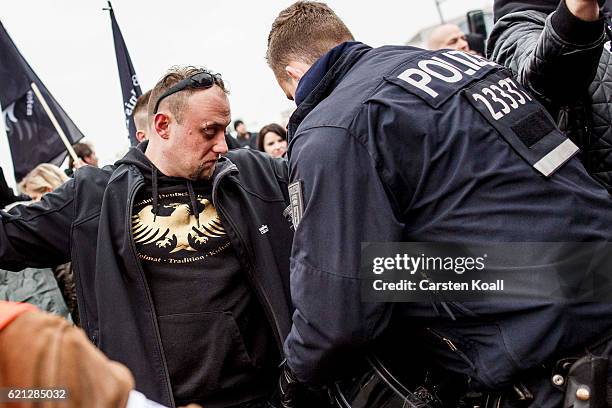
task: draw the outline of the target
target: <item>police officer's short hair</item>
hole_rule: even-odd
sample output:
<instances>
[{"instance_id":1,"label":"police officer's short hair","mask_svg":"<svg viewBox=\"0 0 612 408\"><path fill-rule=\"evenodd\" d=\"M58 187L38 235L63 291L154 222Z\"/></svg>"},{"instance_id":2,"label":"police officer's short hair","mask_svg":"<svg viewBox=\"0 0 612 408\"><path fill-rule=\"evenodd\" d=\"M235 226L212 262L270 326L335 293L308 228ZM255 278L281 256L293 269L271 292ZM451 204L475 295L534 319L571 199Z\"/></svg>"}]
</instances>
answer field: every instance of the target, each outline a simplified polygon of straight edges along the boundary
<instances>
[{"instance_id":1,"label":"police officer's short hair","mask_svg":"<svg viewBox=\"0 0 612 408\"><path fill-rule=\"evenodd\" d=\"M285 68L291 59L301 61L308 64L312 64L337 44L347 41L354 41L353 36L350 31L335 13L324 3L308 1L299 1L280 12L280 13L273 23L268 38L268 47L266 57L267 61L277 78L281 79L286 77Z\"/></svg>"}]
</instances>

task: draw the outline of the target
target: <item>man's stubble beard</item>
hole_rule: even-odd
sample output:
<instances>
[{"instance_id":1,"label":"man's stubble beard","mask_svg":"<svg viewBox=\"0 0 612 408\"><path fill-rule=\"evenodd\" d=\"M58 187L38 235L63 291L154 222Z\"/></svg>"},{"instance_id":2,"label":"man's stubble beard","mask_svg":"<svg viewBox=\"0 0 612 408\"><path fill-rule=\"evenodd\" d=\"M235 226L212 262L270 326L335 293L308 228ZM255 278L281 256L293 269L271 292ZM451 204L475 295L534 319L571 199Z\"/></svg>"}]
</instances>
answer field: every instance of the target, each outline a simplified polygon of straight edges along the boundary
<instances>
[{"instance_id":1,"label":"man's stubble beard","mask_svg":"<svg viewBox=\"0 0 612 408\"><path fill-rule=\"evenodd\" d=\"M188 179L192 181L205 180L210 180L213 174L216 167L217 161L209 168L207 168L206 163L203 163L199 166L189 175Z\"/></svg>"}]
</instances>

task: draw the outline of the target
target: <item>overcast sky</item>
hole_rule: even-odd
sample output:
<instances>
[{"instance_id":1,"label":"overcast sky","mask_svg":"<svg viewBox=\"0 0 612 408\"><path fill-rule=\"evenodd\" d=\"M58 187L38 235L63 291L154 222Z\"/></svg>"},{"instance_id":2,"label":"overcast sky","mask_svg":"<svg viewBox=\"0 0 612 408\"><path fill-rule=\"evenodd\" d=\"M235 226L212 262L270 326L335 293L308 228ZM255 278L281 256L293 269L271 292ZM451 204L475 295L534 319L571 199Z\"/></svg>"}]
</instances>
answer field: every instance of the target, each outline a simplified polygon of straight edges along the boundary
<instances>
[{"instance_id":1,"label":"overcast sky","mask_svg":"<svg viewBox=\"0 0 612 408\"><path fill-rule=\"evenodd\" d=\"M231 89L230 100L233 119L242 118L250 130L256 132L263 124L281 120L281 112L294 108L278 87L264 59L269 28L279 11L291 4L291 0L237 1L175 0L114 0L113 6L143 91L152 87L169 66L186 64L204 66L222 74ZM109 15L101 9L107 5L105 0L4 1L0 9L0 20L23 55L47 87L87 138L94 145L102 164L109 164L124 153L128 146ZM372 46L403 44L421 29L440 22L434 0L380 0L372 1L331 0L327 2L344 21L357 39ZM441 6L445 18L452 18L491 4L493 0L445 0ZM12 166L3 123L0 123L0 163L12 184Z\"/></svg>"}]
</instances>

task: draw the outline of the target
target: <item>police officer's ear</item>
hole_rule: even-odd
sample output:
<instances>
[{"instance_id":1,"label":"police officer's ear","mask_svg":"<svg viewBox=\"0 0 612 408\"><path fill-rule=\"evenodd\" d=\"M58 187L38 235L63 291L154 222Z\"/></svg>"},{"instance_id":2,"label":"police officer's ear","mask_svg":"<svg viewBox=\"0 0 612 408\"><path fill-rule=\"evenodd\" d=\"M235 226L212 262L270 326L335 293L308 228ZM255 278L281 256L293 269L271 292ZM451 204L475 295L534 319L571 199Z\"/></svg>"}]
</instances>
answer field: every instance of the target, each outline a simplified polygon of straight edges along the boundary
<instances>
[{"instance_id":1,"label":"police officer's ear","mask_svg":"<svg viewBox=\"0 0 612 408\"><path fill-rule=\"evenodd\" d=\"M285 93L288 99L294 100L295 95L298 83L303 76L308 70L310 67L310 65L297 61L291 60L285 68L285 72L287 76L287 79L279 80L279 84Z\"/></svg>"},{"instance_id":2,"label":"police officer's ear","mask_svg":"<svg viewBox=\"0 0 612 408\"><path fill-rule=\"evenodd\" d=\"M304 74L304 72L300 69L289 65L285 67L285 70L288 76L296 82L297 82L301 79Z\"/></svg>"},{"instance_id":3,"label":"police officer's ear","mask_svg":"<svg viewBox=\"0 0 612 408\"><path fill-rule=\"evenodd\" d=\"M297 83L309 69L310 65L302 62L291 60L285 68L287 75Z\"/></svg>"}]
</instances>

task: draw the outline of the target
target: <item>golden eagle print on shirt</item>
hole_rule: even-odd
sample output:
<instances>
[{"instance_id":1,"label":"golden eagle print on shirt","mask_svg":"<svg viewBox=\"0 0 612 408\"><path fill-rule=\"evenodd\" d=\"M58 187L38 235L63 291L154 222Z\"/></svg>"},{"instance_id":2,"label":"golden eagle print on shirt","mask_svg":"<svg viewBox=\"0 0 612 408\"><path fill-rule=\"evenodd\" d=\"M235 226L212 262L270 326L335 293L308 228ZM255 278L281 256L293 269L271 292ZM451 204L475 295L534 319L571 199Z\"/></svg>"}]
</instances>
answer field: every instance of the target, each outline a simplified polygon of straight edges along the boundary
<instances>
[{"instance_id":1,"label":"golden eagle print on shirt","mask_svg":"<svg viewBox=\"0 0 612 408\"><path fill-rule=\"evenodd\" d=\"M215 208L209 200L204 198L198 200L199 222L199 227L195 216L192 212L190 205L186 203L172 203L160 205L157 217L152 213L153 205L147 205L136 214L132 216L132 224L133 236L136 244L145 245L154 243L157 248L162 248L174 253L182 250L189 251L196 251L195 246L205 244L212 238L222 237L226 234Z\"/></svg>"}]
</instances>

